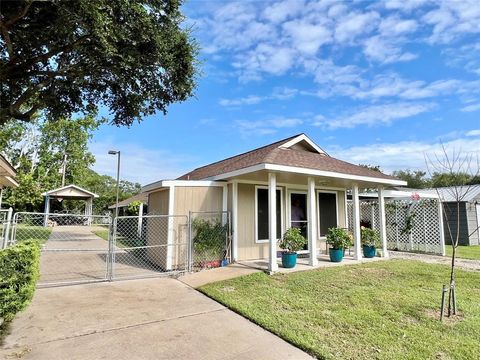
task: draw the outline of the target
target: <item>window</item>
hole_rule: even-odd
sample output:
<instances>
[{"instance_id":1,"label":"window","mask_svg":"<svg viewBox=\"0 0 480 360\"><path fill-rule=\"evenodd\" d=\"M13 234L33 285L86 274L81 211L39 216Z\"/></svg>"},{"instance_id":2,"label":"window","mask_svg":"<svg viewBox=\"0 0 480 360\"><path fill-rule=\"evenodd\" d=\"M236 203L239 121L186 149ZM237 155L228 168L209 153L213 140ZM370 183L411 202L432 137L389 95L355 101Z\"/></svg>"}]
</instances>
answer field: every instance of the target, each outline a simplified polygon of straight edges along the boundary
<instances>
[{"instance_id":1,"label":"window","mask_svg":"<svg viewBox=\"0 0 480 360\"><path fill-rule=\"evenodd\" d=\"M268 196L268 188L256 188L256 239L258 242L262 242L268 241L269 237L269 228L268 221L269 217ZM276 212L277 238L280 238L282 235L281 212L281 190L277 189L276 192Z\"/></svg>"},{"instance_id":2,"label":"window","mask_svg":"<svg viewBox=\"0 0 480 360\"><path fill-rule=\"evenodd\" d=\"M319 223L319 229L321 237L326 236L328 229L337 226L337 198L336 193L318 192L318 201Z\"/></svg>"}]
</instances>

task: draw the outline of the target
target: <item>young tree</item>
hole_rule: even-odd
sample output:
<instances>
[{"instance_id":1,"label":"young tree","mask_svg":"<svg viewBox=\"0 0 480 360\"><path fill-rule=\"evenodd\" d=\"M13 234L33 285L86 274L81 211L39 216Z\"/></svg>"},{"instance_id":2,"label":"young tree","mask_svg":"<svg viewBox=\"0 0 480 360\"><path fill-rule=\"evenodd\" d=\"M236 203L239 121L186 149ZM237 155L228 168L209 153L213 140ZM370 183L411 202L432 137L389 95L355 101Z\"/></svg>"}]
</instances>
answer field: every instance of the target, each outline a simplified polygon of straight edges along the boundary
<instances>
[{"instance_id":1,"label":"young tree","mask_svg":"<svg viewBox=\"0 0 480 360\"><path fill-rule=\"evenodd\" d=\"M197 63L195 59L198 53L197 46L188 30L182 24L184 17L180 9L183 0L98 0L54 1L16 0L18 1L2 1L0 17L0 111L0 126L13 119L30 122L40 110L51 119L68 118L75 113L89 113L100 104L106 106L113 116L113 124L130 126L136 120L160 110L165 114L170 104L188 99L192 95L196 85Z\"/></svg>"},{"instance_id":2,"label":"young tree","mask_svg":"<svg viewBox=\"0 0 480 360\"><path fill-rule=\"evenodd\" d=\"M425 158L428 171L431 177L437 174L442 174L444 179L450 180L441 185L448 186L441 191L436 187L437 194L441 200L448 197L448 201L454 204L455 211L451 212L446 210L446 206L442 206L444 219L446 220L448 234L452 240L452 251L449 287L448 296L448 310L447 315L456 314L455 270L456 252L459 244L460 234L460 205L472 190L472 184L469 183L472 178L477 178L480 174L480 162L478 152L472 152L468 153L454 150L450 151L442 144L440 154L425 154ZM451 223L455 224L455 233L453 233Z\"/></svg>"}]
</instances>

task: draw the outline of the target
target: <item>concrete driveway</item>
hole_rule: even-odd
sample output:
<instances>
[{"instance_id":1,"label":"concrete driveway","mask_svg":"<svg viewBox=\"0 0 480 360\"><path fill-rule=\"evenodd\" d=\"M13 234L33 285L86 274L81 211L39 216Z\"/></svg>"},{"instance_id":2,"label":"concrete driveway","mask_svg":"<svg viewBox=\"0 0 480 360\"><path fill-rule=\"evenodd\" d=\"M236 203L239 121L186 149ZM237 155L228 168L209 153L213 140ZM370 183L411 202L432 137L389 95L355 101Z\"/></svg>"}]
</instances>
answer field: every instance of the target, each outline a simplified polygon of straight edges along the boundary
<instances>
[{"instance_id":1,"label":"concrete driveway","mask_svg":"<svg viewBox=\"0 0 480 360\"><path fill-rule=\"evenodd\" d=\"M38 289L33 301L26 311L19 314L12 325L11 332L1 347L0 354L3 358L42 359L195 359L312 359L308 355L177 280L169 278L146 279Z\"/></svg>"}]
</instances>

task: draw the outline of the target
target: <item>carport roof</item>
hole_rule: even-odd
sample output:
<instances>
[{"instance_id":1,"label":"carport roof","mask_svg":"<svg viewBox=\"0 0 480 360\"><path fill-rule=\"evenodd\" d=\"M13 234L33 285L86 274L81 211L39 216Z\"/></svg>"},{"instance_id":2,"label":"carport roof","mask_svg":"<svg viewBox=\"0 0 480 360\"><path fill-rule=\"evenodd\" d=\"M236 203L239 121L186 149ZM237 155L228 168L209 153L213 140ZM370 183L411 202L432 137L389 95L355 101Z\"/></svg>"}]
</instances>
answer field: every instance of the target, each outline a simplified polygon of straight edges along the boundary
<instances>
[{"instance_id":1,"label":"carport roof","mask_svg":"<svg viewBox=\"0 0 480 360\"><path fill-rule=\"evenodd\" d=\"M97 198L100 196L83 188L72 184L59 188L55 189L42 193L42 196L56 197L69 198Z\"/></svg>"}]
</instances>

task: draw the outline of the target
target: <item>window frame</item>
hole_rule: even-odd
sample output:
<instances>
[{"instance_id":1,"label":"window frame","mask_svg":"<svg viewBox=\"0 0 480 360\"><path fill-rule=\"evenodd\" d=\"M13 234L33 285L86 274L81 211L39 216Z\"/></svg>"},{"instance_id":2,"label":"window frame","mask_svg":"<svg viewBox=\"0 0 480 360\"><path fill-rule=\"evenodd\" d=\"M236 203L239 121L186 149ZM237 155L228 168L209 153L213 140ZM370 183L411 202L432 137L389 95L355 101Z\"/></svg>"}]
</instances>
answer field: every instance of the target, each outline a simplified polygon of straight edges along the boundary
<instances>
[{"instance_id":1,"label":"window frame","mask_svg":"<svg viewBox=\"0 0 480 360\"><path fill-rule=\"evenodd\" d=\"M326 193L335 194L336 214L336 225L338 228L339 220L339 200L338 191L332 190L324 190L320 189L316 191L316 199L317 221L317 229L318 239L322 240L326 240L326 235L321 236L320 215L319 198L319 194L324 193Z\"/></svg>"},{"instance_id":2,"label":"window frame","mask_svg":"<svg viewBox=\"0 0 480 360\"><path fill-rule=\"evenodd\" d=\"M258 239L258 189L266 189L268 192L268 186L264 186L256 185L255 188L255 200L254 213L255 221L254 219L255 244L264 244L269 242L269 239ZM284 210L283 191L282 187L277 186L275 190L280 191L280 225L281 233L277 235L277 242L281 238L284 231Z\"/></svg>"}]
</instances>

